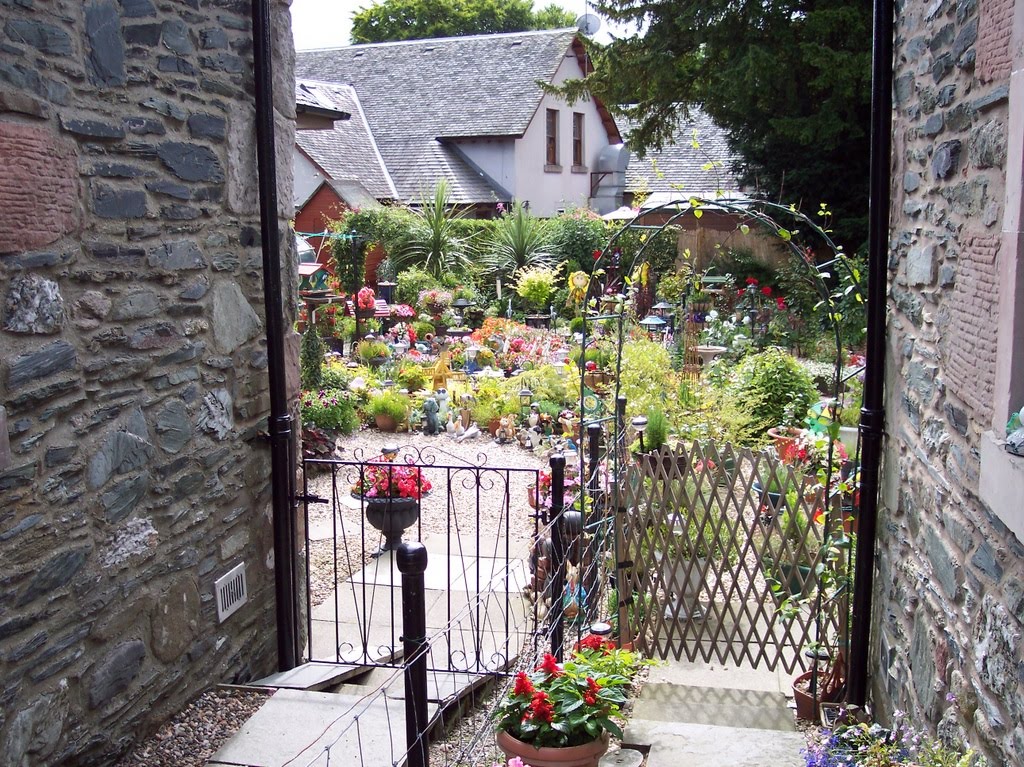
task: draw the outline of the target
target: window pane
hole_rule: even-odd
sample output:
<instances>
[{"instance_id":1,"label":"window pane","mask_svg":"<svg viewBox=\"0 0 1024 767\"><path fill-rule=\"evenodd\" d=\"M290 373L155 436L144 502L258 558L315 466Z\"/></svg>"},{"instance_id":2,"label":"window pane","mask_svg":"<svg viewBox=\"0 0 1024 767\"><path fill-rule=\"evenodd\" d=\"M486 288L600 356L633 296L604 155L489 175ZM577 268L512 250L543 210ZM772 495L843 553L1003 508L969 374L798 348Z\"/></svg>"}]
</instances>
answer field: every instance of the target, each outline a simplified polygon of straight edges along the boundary
<instances>
[{"instance_id":1,"label":"window pane","mask_svg":"<svg viewBox=\"0 0 1024 767\"><path fill-rule=\"evenodd\" d=\"M546 112L546 164L551 165L558 165L558 110L548 109Z\"/></svg>"},{"instance_id":2,"label":"window pane","mask_svg":"<svg viewBox=\"0 0 1024 767\"><path fill-rule=\"evenodd\" d=\"M583 143L584 131L584 115L581 113L573 113L573 166L584 166L584 147Z\"/></svg>"}]
</instances>

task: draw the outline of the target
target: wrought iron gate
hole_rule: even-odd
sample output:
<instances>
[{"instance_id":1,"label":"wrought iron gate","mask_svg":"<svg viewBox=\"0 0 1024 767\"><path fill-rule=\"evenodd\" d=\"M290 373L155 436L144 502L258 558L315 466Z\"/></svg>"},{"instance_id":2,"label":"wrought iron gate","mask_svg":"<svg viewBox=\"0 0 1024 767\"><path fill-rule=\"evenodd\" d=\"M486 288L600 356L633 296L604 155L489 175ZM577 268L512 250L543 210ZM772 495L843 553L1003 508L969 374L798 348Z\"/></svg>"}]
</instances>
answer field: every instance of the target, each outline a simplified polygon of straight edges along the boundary
<instances>
[{"instance_id":1,"label":"wrought iron gate","mask_svg":"<svg viewBox=\"0 0 1024 767\"><path fill-rule=\"evenodd\" d=\"M377 512L369 495L352 491L355 486L367 487L371 471L412 473L422 497L414 506L404 540L422 542L427 548L429 561L426 575L427 629L431 637L430 670L477 674L504 670L536 627L536 607L523 597L531 581L529 555L538 528L545 523L545 509L530 509L528 487L538 484L539 469L489 466L483 452L471 463L437 448L398 447L385 461L381 456L355 456L350 460L305 460L305 510L306 660L360 666L402 666L402 609L401 580L392 551L380 551L388 537L377 528L406 512L393 503Z\"/></svg>"}]
</instances>

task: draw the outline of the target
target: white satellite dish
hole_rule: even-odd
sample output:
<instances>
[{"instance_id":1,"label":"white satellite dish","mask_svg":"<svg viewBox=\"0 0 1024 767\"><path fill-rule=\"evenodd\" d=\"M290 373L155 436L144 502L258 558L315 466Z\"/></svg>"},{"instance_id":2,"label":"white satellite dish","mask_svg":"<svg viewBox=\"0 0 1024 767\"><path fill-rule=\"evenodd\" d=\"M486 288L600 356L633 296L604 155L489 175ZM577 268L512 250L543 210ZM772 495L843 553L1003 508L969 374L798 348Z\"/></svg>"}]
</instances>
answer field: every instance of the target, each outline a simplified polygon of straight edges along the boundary
<instances>
[{"instance_id":1,"label":"white satellite dish","mask_svg":"<svg viewBox=\"0 0 1024 767\"><path fill-rule=\"evenodd\" d=\"M590 36L594 35L601 28L601 20L598 16L589 13L585 13L576 19L576 28L583 34Z\"/></svg>"}]
</instances>

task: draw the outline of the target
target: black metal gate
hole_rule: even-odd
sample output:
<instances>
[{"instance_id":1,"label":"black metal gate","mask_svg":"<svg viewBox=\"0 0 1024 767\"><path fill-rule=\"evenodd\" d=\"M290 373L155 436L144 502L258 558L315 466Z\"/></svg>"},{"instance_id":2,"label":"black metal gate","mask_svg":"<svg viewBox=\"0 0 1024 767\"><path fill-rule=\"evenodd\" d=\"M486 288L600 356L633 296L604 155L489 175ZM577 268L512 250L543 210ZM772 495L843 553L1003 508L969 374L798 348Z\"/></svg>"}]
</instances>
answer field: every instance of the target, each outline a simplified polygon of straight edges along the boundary
<instances>
[{"instance_id":1,"label":"black metal gate","mask_svg":"<svg viewBox=\"0 0 1024 767\"><path fill-rule=\"evenodd\" d=\"M395 447L375 456L355 455L351 460L311 459L304 462L306 633L305 660L370 667L397 667L403 665L401 579L392 548L401 539L424 543L429 557L424 582L430 670L479 674L505 670L536 630L539 611L531 589L533 544L549 513L543 501L536 503L540 469L489 466L483 451L471 462L434 447ZM382 498L379 487L400 485L415 498Z\"/></svg>"}]
</instances>

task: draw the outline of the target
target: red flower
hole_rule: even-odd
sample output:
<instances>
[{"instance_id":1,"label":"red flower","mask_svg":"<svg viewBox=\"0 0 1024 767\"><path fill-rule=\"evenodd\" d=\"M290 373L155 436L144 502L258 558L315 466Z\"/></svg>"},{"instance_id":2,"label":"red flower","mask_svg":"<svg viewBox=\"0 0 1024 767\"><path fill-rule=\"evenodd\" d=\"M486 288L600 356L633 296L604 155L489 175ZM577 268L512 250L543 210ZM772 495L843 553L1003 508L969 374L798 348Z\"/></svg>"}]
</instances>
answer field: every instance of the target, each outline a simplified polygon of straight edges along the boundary
<instances>
[{"instance_id":1,"label":"red flower","mask_svg":"<svg viewBox=\"0 0 1024 767\"><path fill-rule=\"evenodd\" d=\"M610 643L605 640L600 636L595 634L591 634L580 640L578 647L580 650L601 651L606 651L611 648Z\"/></svg>"},{"instance_id":2,"label":"red flower","mask_svg":"<svg viewBox=\"0 0 1024 767\"><path fill-rule=\"evenodd\" d=\"M595 249L592 254L594 260L596 261L600 259L602 254L601 250L599 249Z\"/></svg>"},{"instance_id":3,"label":"red flower","mask_svg":"<svg viewBox=\"0 0 1024 767\"><path fill-rule=\"evenodd\" d=\"M544 657L542 663L538 666L538 670L542 670L553 676L560 676L563 672L559 666L556 658L548 652Z\"/></svg>"},{"instance_id":4,"label":"red flower","mask_svg":"<svg viewBox=\"0 0 1024 767\"><path fill-rule=\"evenodd\" d=\"M747 285L754 285L754 286L758 285L758 281L757 279L752 277L748 277L745 281Z\"/></svg>"},{"instance_id":5,"label":"red flower","mask_svg":"<svg viewBox=\"0 0 1024 767\"><path fill-rule=\"evenodd\" d=\"M592 677L587 677L586 682L588 686L588 690L591 694L596 695L600 693L600 687Z\"/></svg>"},{"instance_id":6,"label":"red flower","mask_svg":"<svg viewBox=\"0 0 1024 767\"><path fill-rule=\"evenodd\" d=\"M584 694L583 699L584 697L584 702L588 705L596 705L597 699L593 694L588 692Z\"/></svg>"},{"instance_id":7,"label":"red flower","mask_svg":"<svg viewBox=\"0 0 1024 767\"><path fill-rule=\"evenodd\" d=\"M782 296L778 296L776 299L777 310L784 311L787 307L784 299Z\"/></svg>"},{"instance_id":8,"label":"red flower","mask_svg":"<svg viewBox=\"0 0 1024 767\"><path fill-rule=\"evenodd\" d=\"M761 290L762 294L766 296L771 296L772 292L772 290L770 286L765 286L761 288Z\"/></svg>"},{"instance_id":9,"label":"red flower","mask_svg":"<svg viewBox=\"0 0 1024 767\"><path fill-rule=\"evenodd\" d=\"M513 692L514 695L532 695L535 691L533 684L525 672L519 672L516 676L515 684Z\"/></svg>"},{"instance_id":10,"label":"red flower","mask_svg":"<svg viewBox=\"0 0 1024 767\"><path fill-rule=\"evenodd\" d=\"M550 724L553 720L554 710L553 706L545 692L541 691L536 691L530 705L530 712L526 713L526 718L530 718Z\"/></svg>"}]
</instances>

